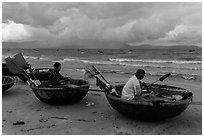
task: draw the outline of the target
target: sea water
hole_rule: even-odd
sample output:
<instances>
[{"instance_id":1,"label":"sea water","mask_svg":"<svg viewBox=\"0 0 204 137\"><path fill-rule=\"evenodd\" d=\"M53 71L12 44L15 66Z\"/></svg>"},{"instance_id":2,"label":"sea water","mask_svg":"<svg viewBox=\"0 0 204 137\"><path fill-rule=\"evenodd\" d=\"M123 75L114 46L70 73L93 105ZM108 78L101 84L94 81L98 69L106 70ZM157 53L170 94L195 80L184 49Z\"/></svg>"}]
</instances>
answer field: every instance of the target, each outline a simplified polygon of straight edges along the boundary
<instances>
[{"instance_id":1,"label":"sea water","mask_svg":"<svg viewBox=\"0 0 204 137\"><path fill-rule=\"evenodd\" d=\"M95 49L2 49L2 60L4 63L4 59L9 56L14 57L12 56L20 52L21 52L26 60L34 67L53 67L54 62L60 62L65 71L72 69L79 71L84 71L87 65L93 65L100 70L101 73L114 73L123 75L124 74L134 74L137 69L140 68L145 70L147 75L155 76L159 76L163 75L167 73L171 73L173 77L176 77L187 80L202 80L202 50L196 50L192 52L184 49L131 49L133 50L125 49L105 49L101 50Z\"/></svg>"}]
</instances>

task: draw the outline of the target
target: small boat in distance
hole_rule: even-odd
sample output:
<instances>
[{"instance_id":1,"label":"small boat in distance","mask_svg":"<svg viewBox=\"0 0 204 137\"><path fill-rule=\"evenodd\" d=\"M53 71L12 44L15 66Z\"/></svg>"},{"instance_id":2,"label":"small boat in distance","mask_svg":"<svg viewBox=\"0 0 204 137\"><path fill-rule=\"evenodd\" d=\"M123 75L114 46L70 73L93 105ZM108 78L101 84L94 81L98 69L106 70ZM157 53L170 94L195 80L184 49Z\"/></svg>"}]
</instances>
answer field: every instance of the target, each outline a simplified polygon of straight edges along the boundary
<instances>
[{"instance_id":1,"label":"small boat in distance","mask_svg":"<svg viewBox=\"0 0 204 137\"><path fill-rule=\"evenodd\" d=\"M98 53L104 53L104 51L102 50L98 50Z\"/></svg>"},{"instance_id":2,"label":"small boat in distance","mask_svg":"<svg viewBox=\"0 0 204 137\"><path fill-rule=\"evenodd\" d=\"M132 53L133 50L131 48L128 52L128 54Z\"/></svg>"},{"instance_id":3,"label":"small boat in distance","mask_svg":"<svg viewBox=\"0 0 204 137\"><path fill-rule=\"evenodd\" d=\"M187 52L194 52L196 50L194 49L190 50Z\"/></svg>"},{"instance_id":4,"label":"small boat in distance","mask_svg":"<svg viewBox=\"0 0 204 137\"><path fill-rule=\"evenodd\" d=\"M84 54L85 53L84 50L79 51L82 53L80 54Z\"/></svg>"}]
</instances>

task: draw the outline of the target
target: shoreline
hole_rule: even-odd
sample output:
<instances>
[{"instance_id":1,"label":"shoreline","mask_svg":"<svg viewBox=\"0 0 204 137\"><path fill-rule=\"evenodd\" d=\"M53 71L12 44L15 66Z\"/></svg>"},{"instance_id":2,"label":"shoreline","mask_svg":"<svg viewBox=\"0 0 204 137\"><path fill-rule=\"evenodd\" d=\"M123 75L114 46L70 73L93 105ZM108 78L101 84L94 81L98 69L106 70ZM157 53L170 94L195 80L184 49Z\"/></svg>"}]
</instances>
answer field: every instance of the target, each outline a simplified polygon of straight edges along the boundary
<instances>
[{"instance_id":1,"label":"shoreline","mask_svg":"<svg viewBox=\"0 0 204 137\"><path fill-rule=\"evenodd\" d=\"M131 119L119 113L111 107L106 98L104 93L89 91L85 98L81 101L74 104L57 106L53 105L49 105L38 100L29 86L21 80L16 84L2 95L2 135L9 135L66 135L202 135L202 106L198 105L189 105L187 109L177 117L157 122L147 122ZM175 86L183 87L193 92L193 101L202 101L202 84L199 82L193 82L170 77L160 84L174 85ZM125 83L130 76L129 74L124 76L114 74L102 74L113 85ZM82 74L75 71L68 72L72 78L82 78ZM151 82L157 80L158 77L147 77L143 80L146 82ZM95 85L95 79L90 79L90 88L97 89ZM13 125L14 122L22 120L25 124L21 125ZM92 103L94 105L87 106L88 103Z\"/></svg>"}]
</instances>

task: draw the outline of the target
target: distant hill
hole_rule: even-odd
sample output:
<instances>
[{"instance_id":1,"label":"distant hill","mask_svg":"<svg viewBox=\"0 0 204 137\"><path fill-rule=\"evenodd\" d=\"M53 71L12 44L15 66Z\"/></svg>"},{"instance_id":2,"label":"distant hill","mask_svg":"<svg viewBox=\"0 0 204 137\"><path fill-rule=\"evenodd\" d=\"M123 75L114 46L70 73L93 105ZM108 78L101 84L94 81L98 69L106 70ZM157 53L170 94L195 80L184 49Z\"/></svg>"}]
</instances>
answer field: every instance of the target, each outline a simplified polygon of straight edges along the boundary
<instances>
[{"instance_id":1,"label":"distant hill","mask_svg":"<svg viewBox=\"0 0 204 137\"><path fill-rule=\"evenodd\" d=\"M117 47L119 49L175 49L182 50L180 49L189 50L198 50L202 49L201 47L192 45L183 45L165 46L155 46L144 44L146 45L135 46L131 46L127 44L111 43L113 44L108 43L104 43L100 42L102 43L98 43L97 46L93 45L88 47L81 45L63 45L55 47L52 47L53 48L60 49L58 48L65 49L87 49L85 48L94 49L115 49ZM11 49L20 48L24 49L29 48L31 49L50 48L50 46L48 45L42 45L40 42L36 41L32 41L30 42L2 42L2 48L5 49Z\"/></svg>"},{"instance_id":2,"label":"distant hill","mask_svg":"<svg viewBox=\"0 0 204 137\"><path fill-rule=\"evenodd\" d=\"M29 42L2 42L2 48L5 49L9 49L22 48L26 49L27 48L33 48L40 47L39 42L37 41L33 41Z\"/></svg>"}]
</instances>

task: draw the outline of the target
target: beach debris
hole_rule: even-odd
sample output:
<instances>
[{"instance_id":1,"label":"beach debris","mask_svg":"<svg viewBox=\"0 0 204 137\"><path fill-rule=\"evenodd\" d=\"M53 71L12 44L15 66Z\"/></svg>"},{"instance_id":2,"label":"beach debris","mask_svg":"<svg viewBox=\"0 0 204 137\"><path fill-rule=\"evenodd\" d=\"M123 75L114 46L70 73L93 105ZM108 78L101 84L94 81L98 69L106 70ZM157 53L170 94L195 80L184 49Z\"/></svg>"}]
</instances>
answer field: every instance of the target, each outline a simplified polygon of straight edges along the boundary
<instances>
[{"instance_id":1,"label":"beach debris","mask_svg":"<svg viewBox=\"0 0 204 137\"><path fill-rule=\"evenodd\" d=\"M21 121L17 121L12 124L14 125L24 125L25 123L26 122L19 120Z\"/></svg>"},{"instance_id":2,"label":"beach debris","mask_svg":"<svg viewBox=\"0 0 204 137\"><path fill-rule=\"evenodd\" d=\"M118 131L117 130L116 135L132 135L130 133L123 131Z\"/></svg>"},{"instance_id":3,"label":"beach debris","mask_svg":"<svg viewBox=\"0 0 204 137\"><path fill-rule=\"evenodd\" d=\"M43 123L48 121L48 119L41 119L38 121Z\"/></svg>"},{"instance_id":4,"label":"beach debris","mask_svg":"<svg viewBox=\"0 0 204 137\"><path fill-rule=\"evenodd\" d=\"M8 113L12 113L14 111L7 111Z\"/></svg>"},{"instance_id":5,"label":"beach debris","mask_svg":"<svg viewBox=\"0 0 204 137\"><path fill-rule=\"evenodd\" d=\"M117 129L120 127L118 125L117 127L113 121L112 126Z\"/></svg>"},{"instance_id":6,"label":"beach debris","mask_svg":"<svg viewBox=\"0 0 204 137\"><path fill-rule=\"evenodd\" d=\"M76 121L87 122L96 122L96 119L92 120L82 119L83 118L79 119L72 119Z\"/></svg>"},{"instance_id":7,"label":"beach debris","mask_svg":"<svg viewBox=\"0 0 204 137\"><path fill-rule=\"evenodd\" d=\"M47 128L55 127L57 125L53 124L49 126L42 126L34 128L27 129L23 130L20 131L24 132L27 132L38 129Z\"/></svg>"},{"instance_id":8,"label":"beach debris","mask_svg":"<svg viewBox=\"0 0 204 137\"><path fill-rule=\"evenodd\" d=\"M69 120L69 118L59 117L50 117L47 119L58 119L65 120Z\"/></svg>"},{"instance_id":9,"label":"beach debris","mask_svg":"<svg viewBox=\"0 0 204 137\"><path fill-rule=\"evenodd\" d=\"M86 103L86 107L94 106L94 102L86 102L85 105Z\"/></svg>"},{"instance_id":10,"label":"beach debris","mask_svg":"<svg viewBox=\"0 0 204 137\"><path fill-rule=\"evenodd\" d=\"M182 76L183 79L190 80L195 80L197 78L193 77L188 76L190 77L186 76Z\"/></svg>"},{"instance_id":11,"label":"beach debris","mask_svg":"<svg viewBox=\"0 0 204 137\"><path fill-rule=\"evenodd\" d=\"M93 110L92 114L96 114L98 112L94 111Z\"/></svg>"}]
</instances>

